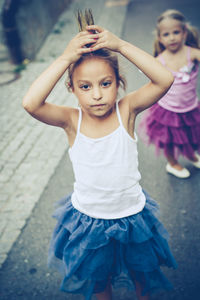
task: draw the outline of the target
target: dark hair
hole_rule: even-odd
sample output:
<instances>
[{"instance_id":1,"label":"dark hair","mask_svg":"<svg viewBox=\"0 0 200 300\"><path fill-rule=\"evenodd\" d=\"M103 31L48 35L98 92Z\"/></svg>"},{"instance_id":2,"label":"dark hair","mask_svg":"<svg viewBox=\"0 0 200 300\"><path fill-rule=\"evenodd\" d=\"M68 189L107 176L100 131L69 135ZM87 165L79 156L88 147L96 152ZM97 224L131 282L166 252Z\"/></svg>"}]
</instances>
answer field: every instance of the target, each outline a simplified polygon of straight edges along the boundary
<instances>
[{"instance_id":1,"label":"dark hair","mask_svg":"<svg viewBox=\"0 0 200 300\"><path fill-rule=\"evenodd\" d=\"M116 54L115 54L111 51L107 49L100 49L93 52L84 54L74 63L69 66L68 70L68 74L67 87L69 91L72 91L73 85L73 75L74 71L80 64L86 60L91 59L96 57L101 59L108 63L109 65L113 70L115 74L116 78L116 82L119 87L121 85L124 90L126 89L126 81L124 77L120 74L119 67L118 58ZM83 31L86 30L86 26L88 25L92 25L94 24L94 20L93 16L92 11L91 9L85 9L85 10L84 14L81 10L78 10L77 13L76 18L78 23L79 31Z\"/></svg>"},{"instance_id":2,"label":"dark hair","mask_svg":"<svg viewBox=\"0 0 200 300\"><path fill-rule=\"evenodd\" d=\"M156 37L154 43L154 55L155 57L159 55L160 53L164 51L165 48L164 47L159 41L158 37L160 33L159 24L165 19L170 18L168 19L173 19L179 21L181 26L182 26L182 29L187 32L187 35L185 43L187 45L196 48L200 48L199 34L197 29L193 26L192 26L187 22L185 17L182 13L177 10L172 9L168 9L170 10L167 10L159 16L157 20L156 33Z\"/></svg>"},{"instance_id":3,"label":"dark hair","mask_svg":"<svg viewBox=\"0 0 200 300\"><path fill-rule=\"evenodd\" d=\"M116 81L117 85L122 87L125 91L126 87L126 81L124 77L120 74L119 67L118 59L117 55L110 51L111 50L103 49L99 49L99 50L89 53L83 54L75 63L70 65L68 69L68 74L67 87L69 91L71 91L73 87L73 75L74 71L80 64L86 60L94 58L96 58L96 57L101 59L108 63L111 68L112 68L114 72L116 77Z\"/></svg>"}]
</instances>

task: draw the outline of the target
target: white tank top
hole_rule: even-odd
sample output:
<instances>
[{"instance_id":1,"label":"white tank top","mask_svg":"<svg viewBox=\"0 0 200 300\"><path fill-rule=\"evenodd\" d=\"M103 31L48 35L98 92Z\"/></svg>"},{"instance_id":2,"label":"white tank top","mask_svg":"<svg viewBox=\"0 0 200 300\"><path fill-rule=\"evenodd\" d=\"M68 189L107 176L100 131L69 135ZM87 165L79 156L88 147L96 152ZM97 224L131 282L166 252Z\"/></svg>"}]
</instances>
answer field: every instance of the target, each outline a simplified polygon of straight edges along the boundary
<instances>
[{"instance_id":1,"label":"white tank top","mask_svg":"<svg viewBox=\"0 0 200 300\"><path fill-rule=\"evenodd\" d=\"M82 117L82 112L79 107L79 116L77 132L74 144L69 150L69 154L72 164L75 178L74 189L71 200L74 207L81 212L91 217L103 219L115 219L124 217L135 214L141 211L145 204L145 196L139 183L141 176L138 170L137 136L134 140L128 133L122 123L117 101L116 106L117 115L119 122L119 127L111 133L101 138L91 138L84 135L80 132Z\"/></svg>"}]
</instances>

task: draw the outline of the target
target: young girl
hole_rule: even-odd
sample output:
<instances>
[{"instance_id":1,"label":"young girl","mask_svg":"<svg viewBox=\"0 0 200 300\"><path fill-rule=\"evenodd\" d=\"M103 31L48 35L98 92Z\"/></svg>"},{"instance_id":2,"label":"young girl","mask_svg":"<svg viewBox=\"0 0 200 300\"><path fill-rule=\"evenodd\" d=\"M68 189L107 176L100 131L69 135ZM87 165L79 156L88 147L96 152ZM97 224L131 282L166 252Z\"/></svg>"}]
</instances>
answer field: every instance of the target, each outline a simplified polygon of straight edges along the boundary
<instances>
[{"instance_id":1,"label":"young girl","mask_svg":"<svg viewBox=\"0 0 200 300\"><path fill-rule=\"evenodd\" d=\"M177 265L170 251L167 240L167 233L163 226L156 217L157 205L142 189L139 183L141 177L138 170L137 147L137 137L134 131L135 121L137 114L153 104L168 90L173 81L172 74L151 56L133 45L119 38L110 32L96 25L91 25L74 37L60 56L34 82L23 99L23 106L32 116L45 123L63 128L67 135L70 147L69 154L72 163L75 176L74 191L64 201L63 205L56 211L55 216L58 220L51 242L49 253L49 265L58 268L64 277L61 288L64 292L77 293L83 293L87 299L91 299L92 293L96 294L98 300L111 300L111 284L115 287L122 285L135 287L138 299L142 300L149 299L150 292L160 288L169 289L171 285L159 269L162 264L173 268ZM123 55L146 74L150 82L138 90L127 95L119 101L116 100L120 85L124 86L125 82L119 72L117 58L113 51ZM69 76L69 87L79 100L79 108L59 106L46 102L47 96L67 69Z\"/></svg>"},{"instance_id":2,"label":"young girl","mask_svg":"<svg viewBox=\"0 0 200 300\"><path fill-rule=\"evenodd\" d=\"M200 60L200 55L198 35L196 29L187 23L184 16L178 11L174 10L167 10L157 20L156 36L154 54L157 58L167 69L171 71L174 76L175 80L169 91L154 105L145 113L140 125L147 135L149 143L154 143L158 152L162 149L167 159L166 171L180 178L186 178L190 176L189 170L181 166L177 160L180 154L190 160L195 167L200 168L200 155L196 152L200 152L200 106L198 100L196 91L198 75L198 63Z\"/></svg>"}]
</instances>

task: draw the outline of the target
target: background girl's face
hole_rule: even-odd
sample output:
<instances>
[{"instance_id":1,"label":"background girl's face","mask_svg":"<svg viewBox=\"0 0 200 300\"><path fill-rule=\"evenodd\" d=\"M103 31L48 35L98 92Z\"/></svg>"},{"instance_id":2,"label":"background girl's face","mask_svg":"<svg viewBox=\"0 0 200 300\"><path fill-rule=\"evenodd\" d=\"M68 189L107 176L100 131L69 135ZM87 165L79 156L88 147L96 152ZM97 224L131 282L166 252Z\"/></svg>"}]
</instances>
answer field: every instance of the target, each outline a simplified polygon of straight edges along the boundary
<instances>
[{"instance_id":1,"label":"background girl's face","mask_svg":"<svg viewBox=\"0 0 200 300\"><path fill-rule=\"evenodd\" d=\"M80 65L75 68L72 79L73 81L73 91L77 98L82 109L87 113L92 116L101 117L106 115L114 106L116 101L118 89L118 84L116 81L116 76L112 67L103 59L99 57L92 57L94 58L89 58L83 61Z\"/></svg>"},{"instance_id":2,"label":"background girl's face","mask_svg":"<svg viewBox=\"0 0 200 300\"><path fill-rule=\"evenodd\" d=\"M165 48L171 52L176 52L184 45L186 36L186 30L184 30L182 24L177 20L169 18L166 18L159 23L159 41Z\"/></svg>"}]
</instances>

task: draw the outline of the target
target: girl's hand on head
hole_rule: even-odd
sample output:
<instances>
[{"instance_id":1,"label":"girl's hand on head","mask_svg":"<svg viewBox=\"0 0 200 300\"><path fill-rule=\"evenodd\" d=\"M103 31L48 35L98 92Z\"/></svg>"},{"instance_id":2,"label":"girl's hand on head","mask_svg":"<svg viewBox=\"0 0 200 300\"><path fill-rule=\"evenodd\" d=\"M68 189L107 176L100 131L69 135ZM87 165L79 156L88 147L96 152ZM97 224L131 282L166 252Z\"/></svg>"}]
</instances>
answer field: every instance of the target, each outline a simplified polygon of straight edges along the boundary
<instances>
[{"instance_id":1,"label":"girl's hand on head","mask_svg":"<svg viewBox=\"0 0 200 300\"><path fill-rule=\"evenodd\" d=\"M119 52L124 43L124 41L119 38L115 35L107 30L97 25L91 25L86 27L88 31L93 30L97 33L96 41L91 47L93 51L94 51L98 50L102 48L106 48L113 51Z\"/></svg>"},{"instance_id":2,"label":"girl's hand on head","mask_svg":"<svg viewBox=\"0 0 200 300\"><path fill-rule=\"evenodd\" d=\"M83 32L78 33L69 43L64 51L61 56L63 58L61 59L67 60L70 64L75 62L79 59L82 54L91 52L91 51L90 47L87 47L86 45L95 43L98 35L96 34L91 34L91 33L87 31L83 31Z\"/></svg>"}]
</instances>

